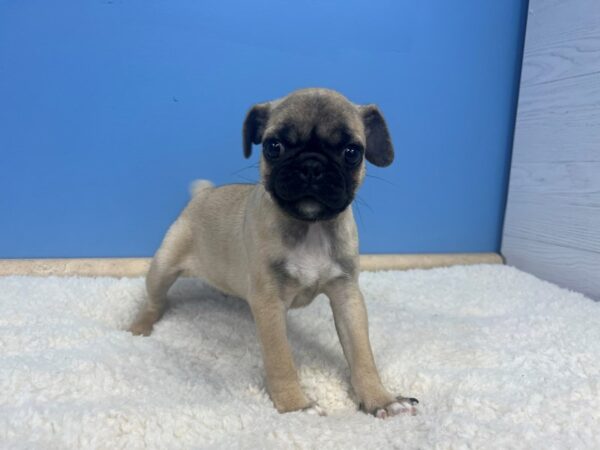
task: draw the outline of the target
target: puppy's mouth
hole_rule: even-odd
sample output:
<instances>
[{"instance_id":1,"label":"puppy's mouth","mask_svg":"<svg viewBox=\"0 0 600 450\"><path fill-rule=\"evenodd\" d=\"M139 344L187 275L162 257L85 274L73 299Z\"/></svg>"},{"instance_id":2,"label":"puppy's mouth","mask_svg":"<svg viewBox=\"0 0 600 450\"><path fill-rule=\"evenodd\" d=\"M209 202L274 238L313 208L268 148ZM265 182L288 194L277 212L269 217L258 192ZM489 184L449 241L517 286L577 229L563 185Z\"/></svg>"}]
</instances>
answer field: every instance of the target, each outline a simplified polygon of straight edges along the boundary
<instances>
[{"instance_id":1,"label":"puppy's mouth","mask_svg":"<svg viewBox=\"0 0 600 450\"><path fill-rule=\"evenodd\" d=\"M316 195L309 193L310 190L300 195L289 195L289 192L282 192L275 188L270 190L271 194L275 201L282 210L291 216L299 220L315 222L315 221L328 220L333 218L346 209L347 206L351 203L352 199L345 196L341 197L324 199Z\"/></svg>"},{"instance_id":2,"label":"puppy's mouth","mask_svg":"<svg viewBox=\"0 0 600 450\"><path fill-rule=\"evenodd\" d=\"M287 214L299 220L312 222L333 219L347 207L349 203L337 208L332 208L328 206L321 201L311 196L304 197L293 201L286 201L280 197L276 193L272 193L273 197L280 208Z\"/></svg>"},{"instance_id":3,"label":"puppy's mouth","mask_svg":"<svg viewBox=\"0 0 600 450\"><path fill-rule=\"evenodd\" d=\"M282 202L278 202L284 211L293 217L300 220L313 222L315 221L331 219L337 215L340 211L334 211L315 198L307 197L294 202L287 202L283 205Z\"/></svg>"},{"instance_id":4,"label":"puppy's mouth","mask_svg":"<svg viewBox=\"0 0 600 450\"><path fill-rule=\"evenodd\" d=\"M323 211L324 207L321 203L316 200L311 198L307 198L299 201L296 205L297 209L306 217L310 219L310 218L314 218L318 217L321 212Z\"/></svg>"},{"instance_id":5,"label":"puppy's mouth","mask_svg":"<svg viewBox=\"0 0 600 450\"><path fill-rule=\"evenodd\" d=\"M353 184L350 175L345 173L320 154L306 153L300 155L293 161L285 161L273 167L266 184L267 189L271 194L274 200L283 211L295 218L306 221L316 221L332 219L347 208L353 199Z\"/></svg>"}]
</instances>

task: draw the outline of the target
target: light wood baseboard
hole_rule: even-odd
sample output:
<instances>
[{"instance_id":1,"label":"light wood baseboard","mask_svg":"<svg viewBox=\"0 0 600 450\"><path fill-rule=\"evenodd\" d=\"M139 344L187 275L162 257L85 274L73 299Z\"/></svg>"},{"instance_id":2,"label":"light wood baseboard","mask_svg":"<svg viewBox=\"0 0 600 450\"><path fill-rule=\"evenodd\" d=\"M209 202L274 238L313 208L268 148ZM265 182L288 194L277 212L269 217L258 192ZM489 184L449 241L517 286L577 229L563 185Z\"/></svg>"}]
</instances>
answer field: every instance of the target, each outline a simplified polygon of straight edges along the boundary
<instances>
[{"instance_id":1,"label":"light wood baseboard","mask_svg":"<svg viewBox=\"0 0 600 450\"><path fill-rule=\"evenodd\" d=\"M145 276L150 263L151 258L74 258L72 259L0 259L0 276L17 275L44 276L96 276L129 277ZM421 269L457 265L486 264L503 264L503 258L497 253L468 253L460 254L455 253L451 254L371 254L361 255L361 271Z\"/></svg>"},{"instance_id":2,"label":"light wood baseboard","mask_svg":"<svg viewBox=\"0 0 600 450\"><path fill-rule=\"evenodd\" d=\"M364 254L360 256L361 270L365 271L394 270L424 269L457 265L490 264L504 264L504 260L500 254L494 253L450 253L448 254Z\"/></svg>"}]
</instances>

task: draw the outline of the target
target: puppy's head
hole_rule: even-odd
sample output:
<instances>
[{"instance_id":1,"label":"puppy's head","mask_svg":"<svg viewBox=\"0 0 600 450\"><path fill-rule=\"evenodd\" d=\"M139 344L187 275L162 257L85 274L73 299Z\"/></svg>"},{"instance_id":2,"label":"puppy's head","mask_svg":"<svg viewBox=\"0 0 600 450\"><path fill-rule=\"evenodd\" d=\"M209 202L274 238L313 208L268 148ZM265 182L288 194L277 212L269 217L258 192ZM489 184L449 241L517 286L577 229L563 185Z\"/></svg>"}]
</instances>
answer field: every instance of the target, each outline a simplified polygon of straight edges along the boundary
<instances>
[{"instance_id":1,"label":"puppy's head","mask_svg":"<svg viewBox=\"0 0 600 450\"><path fill-rule=\"evenodd\" d=\"M247 114L243 129L244 152L245 158L250 156L253 144L262 144L261 171L262 182L277 204L284 212L300 220L314 221L331 219L348 207L364 177L364 159L375 165L383 167L393 163L394 153L386 124L378 108L374 105L359 106L352 103L339 93L325 89L302 89L281 99L253 106Z\"/></svg>"}]
</instances>

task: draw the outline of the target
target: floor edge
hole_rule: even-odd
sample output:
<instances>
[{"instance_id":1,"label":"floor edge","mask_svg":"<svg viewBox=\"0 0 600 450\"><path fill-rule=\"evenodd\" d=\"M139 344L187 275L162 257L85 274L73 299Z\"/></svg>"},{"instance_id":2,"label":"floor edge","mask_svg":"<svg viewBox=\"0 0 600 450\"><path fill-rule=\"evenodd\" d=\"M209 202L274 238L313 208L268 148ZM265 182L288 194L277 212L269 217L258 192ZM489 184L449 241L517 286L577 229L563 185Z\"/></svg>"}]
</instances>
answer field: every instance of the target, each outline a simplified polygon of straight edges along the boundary
<instances>
[{"instance_id":1,"label":"floor edge","mask_svg":"<svg viewBox=\"0 0 600 450\"><path fill-rule=\"evenodd\" d=\"M41 276L96 276L135 277L145 275L149 266L151 258L70 258L66 259L0 259L0 276L18 275ZM391 270L405 270L423 268L445 267L455 265L490 264L504 264L502 256L497 253L450 253L448 254L365 254L360 256L361 270L366 271Z\"/></svg>"}]
</instances>

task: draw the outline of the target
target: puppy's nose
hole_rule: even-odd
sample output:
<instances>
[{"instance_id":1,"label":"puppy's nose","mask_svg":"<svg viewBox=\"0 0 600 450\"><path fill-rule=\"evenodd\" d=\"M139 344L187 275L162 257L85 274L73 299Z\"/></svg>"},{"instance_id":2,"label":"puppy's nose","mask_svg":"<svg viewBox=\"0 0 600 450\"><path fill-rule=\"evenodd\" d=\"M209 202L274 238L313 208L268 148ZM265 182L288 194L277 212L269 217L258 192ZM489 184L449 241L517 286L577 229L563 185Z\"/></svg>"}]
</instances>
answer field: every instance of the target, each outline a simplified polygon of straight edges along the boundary
<instances>
[{"instance_id":1,"label":"puppy's nose","mask_svg":"<svg viewBox=\"0 0 600 450\"><path fill-rule=\"evenodd\" d=\"M303 162L303 163L300 169L300 178L304 181L309 182L318 181L323 177L324 173L324 167L323 163L315 159L311 159Z\"/></svg>"}]
</instances>

